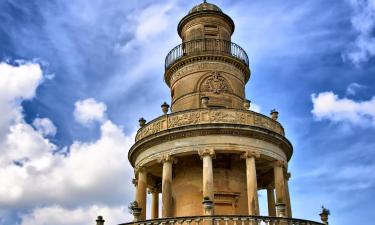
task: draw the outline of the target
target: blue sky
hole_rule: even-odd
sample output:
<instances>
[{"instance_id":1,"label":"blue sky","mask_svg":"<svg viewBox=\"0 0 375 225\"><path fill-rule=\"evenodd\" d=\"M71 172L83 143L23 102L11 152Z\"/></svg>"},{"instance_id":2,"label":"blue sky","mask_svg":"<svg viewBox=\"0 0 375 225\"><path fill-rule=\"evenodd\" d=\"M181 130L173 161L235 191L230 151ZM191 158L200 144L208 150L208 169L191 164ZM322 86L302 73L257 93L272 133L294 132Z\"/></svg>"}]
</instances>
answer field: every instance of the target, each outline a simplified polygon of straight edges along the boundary
<instances>
[{"instance_id":1,"label":"blue sky","mask_svg":"<svg viewBox=\"0 0 375 225\"><path fill-rule=\"evenodd\" d=\"M161 115L160 104L169 100L169 90L163 81L164 59L169 50L180 43L176 28L179 21L197 1L169 1L100 0L50 1L0 0L0 111L0 155L0 224L40 225L45 224L93 224L95 216L101 213L111 225L128 220L127 205L133 199L134 191L131 182L133 174L127 160L127 151L133 142L138 118L142 116L149 120ZM246 88L246 96L265 114L275 107L280 113L280 120L294 146L294 155L288 166L292 176L290 183L293 217L317 220L322 203L331 210L330 224L350 225L355 224L370 225L375 192L375 0L343 0L337 1L315 0L300 1L294 0L277 1L215 0L216 4L235 20L236 30L232 39L246 50L249 56L252 76ZM265 202L264 193L260 191L260 201Z\"/></svg>"}]
</instances>

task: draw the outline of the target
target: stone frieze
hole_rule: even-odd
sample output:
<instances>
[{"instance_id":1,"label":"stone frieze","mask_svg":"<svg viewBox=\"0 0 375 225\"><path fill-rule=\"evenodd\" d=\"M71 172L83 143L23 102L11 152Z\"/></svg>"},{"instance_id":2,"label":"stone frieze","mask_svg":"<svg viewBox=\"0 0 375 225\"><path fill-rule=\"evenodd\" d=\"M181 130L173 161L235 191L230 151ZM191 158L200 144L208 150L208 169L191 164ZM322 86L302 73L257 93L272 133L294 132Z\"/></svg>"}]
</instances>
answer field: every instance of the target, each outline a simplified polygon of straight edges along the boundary
<instances>
[{"instance_id":1,"label":"stone frieze","mask_svg":"<svg viewBox=\"0 0 375 225\"><path fill-rule=\"evenodd\" d=\"M139 130L136 136L136 142L146 137L162 131L174 128L199 124L220 123L236 124L247 125L258 127L270 130L284 136L284 130L280 123L270 118L258 113L251 111L228 109L200 109L198 110L188 111L165 115L158 118L150 122L140 129Z\"/></svg>"}]
</instances>

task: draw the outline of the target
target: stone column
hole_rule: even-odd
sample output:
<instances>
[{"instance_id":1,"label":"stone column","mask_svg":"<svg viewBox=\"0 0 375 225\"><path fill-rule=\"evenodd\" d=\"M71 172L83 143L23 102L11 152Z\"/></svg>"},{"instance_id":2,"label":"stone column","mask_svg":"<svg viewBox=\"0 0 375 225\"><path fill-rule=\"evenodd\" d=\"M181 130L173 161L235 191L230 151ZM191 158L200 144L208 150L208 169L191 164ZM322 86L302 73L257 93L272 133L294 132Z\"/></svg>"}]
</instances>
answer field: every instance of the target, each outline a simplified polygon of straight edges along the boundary
<instances>
[{"instance_id":1,"label":"stone column","mask_svg":"<svg viewBox=\"0 0 375 225\"><path fill-rule=\"evenodd\" d=\"M159 192L157 188L151 188L153 189L149 189L149 194L150 192L152 196L152 200L151 215L151 219L157 219L159 216Z\"/></svg>"},{"instance_id":2,"label":"stone column","mask_svg":"<svg viewBox=\"0 0 375 225\"><path fill-rule=\"evenodd\" d=\"M291 176L290 172L289 174L288 172L285 177L285 188L286 204L286 209L287 217L292 218L291 202L290 198L289 187L288 182Z\"/></svg>"},{"instance_id":3,"label":"stone column","mask_svg":"<svg viewBox=\"0 0 375 225\"><path fill-rule=\"evenodd\" d=\"M206 201L214 201L214 197L213 176L213 172L212 159L215 155L215 153L213 149L206 149L202 150L199 150L199 154L203 162L203 197L202 199L206 198ZM213 215L215 213L214 212L213 208L209 210L205 210L205 214L209 215Z\"/></svg>"},{"instance_id":4,"label":"stone column","mask_svg":"<svg viewBox=\"0 0 375 225\"><path fill-rule=\"evenodd\" d=\"M277 205L281 204L285 205L286 201L285 190L285 186L284 171L285 165L284 161L276 161L274 164L274 179L276 195L276 203Z\"/></svg>"},{"instance_id":5,"label":"stone column","mask_svg":"<svg viewBox=\"0 0 375 225\"><path fill-rule=\"evenodd\" d=\"M272 185L268 185L267 188L267 192L268 208L268 212L269 216L274 217L276 216L275 199L274 187Z\"/></svg>"},{"instance_id":6,"label":"stone column","mask_svg":"<svg viewBox=\"0 0 375 225\"><path fill-rule=\"evenodd\" d=\"M146 218L146 209L147 189L147 172L145 168L143 167L139 167L136 172L138 173L137 185L136 194L136 200L138 204L138 207L141 208L141 213L139 219L140 220L145 220Z\"/></svg>"},{"instance_id":7,"label":"stone column","mask_svg":"<svg viewBox=\"0 0 375 225\"><path fill-rule=\"evenodd\" d=\"M247 185L248 207L248 211L249 215L259 215L259 205L258 201L257 184L256 168L255 159L260 157L260 153L256 151L246 151L246 152L242 154L241 158L244 158L246 161L246 167Z\"/></svg>"},{"instance_id":8,"label":"stone column","mask_svg":"<svg viewBox=\"0 0 375 225\"><path fill-rule=\"evenodd\" d=\"M162 216L163 218L172 216L172 206L173 202L172 195L172 165L174 161L173 157L170 155L163 155L159 160L159 162L163 163L162 182Z\"/></svg>"}]
</instances>

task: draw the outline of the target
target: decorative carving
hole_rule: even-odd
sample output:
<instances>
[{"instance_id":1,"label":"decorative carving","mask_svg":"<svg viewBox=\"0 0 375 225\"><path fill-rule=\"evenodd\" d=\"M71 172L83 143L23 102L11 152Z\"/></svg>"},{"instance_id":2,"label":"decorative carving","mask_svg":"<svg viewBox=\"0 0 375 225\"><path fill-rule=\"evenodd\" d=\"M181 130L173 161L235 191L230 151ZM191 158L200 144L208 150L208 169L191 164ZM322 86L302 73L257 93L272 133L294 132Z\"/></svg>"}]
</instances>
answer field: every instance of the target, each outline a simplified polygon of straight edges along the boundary
<instances>
[{"instance_id":1,"label":"decorative carving","mask_svg":"<svg viewBox=\"0 0 375 225\"><path fill-rule=\"evenodd\" d=\"M179 115L173 116L168 118L168 123L169 121L168 128L172 128L187 125L191 125L199 123L201 119L200 113L198 112L194 112L196 113L190 113Z\"/></svg>"},{"instance_id":2,"label":"decorative carving","mask_svg":"<svg viewBox=\"0 0 375 225\"><path fill-rule=\"evenodd\" d=\"M227 111L211 111L210 116L210 121L212 122L216 122L235 123L245 123L246 121L246 117L244 113L233 112Z\"/></svg>"},{"instance_id":3,"label":"decorative carving","mask_svg":"<svg viewBox=\"0 0 375 225\"><path fill-rule=\"evenodd\" d=\"M143 166L139 166L135 167L135 174L137 174L141 172L142 173L143 173L147 172L146 168Z\"/></svg>"},{"instance_id":4,"label":"decorative carving","mask_svg":"<svg viewBox=\"0 0 375 225\"><path fill-rule=\"evenodd\" d=\"M287 168L287 163L286 162L281 160L278 160L274 162L273 165L275 167L281 167L285 169Z\"/></svg>"},{"instance_id":5,"label":"decorative carving","mask_svg":"<svg viewBox=\"0 0 375 225\"><path fill-rule=\"evenodd\" d=\"M260 158L260 152L256 150L247 150L249 151L245 151L241 156L242 159L250 158L254 157L255 158Z\"/></svg>"},{"instance_id":6,"label":"decorative carving","mask_svg":"<svg viewBox=\"0 0 375 225\"><path fill-rule=\"evenodd\" d=\"M220 72L215 71L213 72L212 72L210 76L205 79L201 85L201 86L200 90L203 92L212 92L216 94L224 93L228 93L232 92L231 86L230 85L226 79L221 75L220 76Z\"/></svg>"},{"instance_id":7,"label":"decorative carving","mask_svg":"<svg viewBox=\"0 0 375 225\"><path fill-rule=\"evenodd\" d=\"M203 158L205 156L215 157L215 153L214 149L201 149L197 151L199 152L198 153L201 158Z\"/></svg>"},{"instance_id":8,"label":"decorative carving","mask_svg":"<svg viewBox=\"0 0 375 225\"><path fill-rule=\"evenodd\" d=\"M158 160L159 163L165 163L169 162L173 163L177 163L177 159L175 159L175 158L170 155L172 154L165 154L161 156L160 156Z\"/></svg>"},{"instance_id":9,"label":"decorative carving","mask_svg":"<svg viewBox=\"0 0 375 225\"><path fill-rule=\"evenodd\" d=\"M191 112L186 112L174 114L169 114L150 122L140 129L136 137L136 142L146 137L161 131L164 130L178 127L192 125L210 123L229 123L249 125L263 128L274 131L279 134L284 135L283 129L279 123L269 118L253 112L251 111L244 111L223 109L223 110L202 109ZM167 122L168 120L168 125L163 126L163 122Z\"/></svg>"},{"instance_id":10,"label":"decorative carving","mask_svg":"<svg viewBox=\"0 0 375 225\"><path fill-rule=\"evenodd\" d=\"M162 121L156 121L156 122L148 124L149 125L144 126L141 133L139 134L139 138L144 138L142 137L148 136L152 134L156 133L160 131L162 127L161 128L162 124Z\"/></svg>"}]
</instances>

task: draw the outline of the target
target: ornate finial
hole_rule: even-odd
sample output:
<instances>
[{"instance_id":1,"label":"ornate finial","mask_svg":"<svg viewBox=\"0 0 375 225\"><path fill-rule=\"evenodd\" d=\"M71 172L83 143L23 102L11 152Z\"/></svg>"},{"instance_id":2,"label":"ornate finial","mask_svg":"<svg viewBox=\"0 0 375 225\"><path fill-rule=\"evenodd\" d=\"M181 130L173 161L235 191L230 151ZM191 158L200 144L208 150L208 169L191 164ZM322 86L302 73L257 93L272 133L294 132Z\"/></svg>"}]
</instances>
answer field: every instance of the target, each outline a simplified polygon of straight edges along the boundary
<instances>
[{"instance_id":1,"label":"ornate finial","mask_svg":"<svg viewBox=\"0 0 375 225\"><path fill-rule=\"evenodd\" d=\"M205 96L201 97L201 102L202 108L208 108L208 104L209 98L210 97Z\"/></svg>"},{"instance_id":2,"label":"ornate finial","mask_svg":"<svg viewBox=\"0 0 375 225\"><path fill-rule=\"evenodd\" d=\"M275 120L279 119L278 118L279 113L276 109L272 109L270 114L272 119Z\"/></svg>"},{"instance_id":3,"label":"ornate finial","mask_svg":"<svg viewBox=\"0 0 375 225\"><path fill-rule=\"evenodd\" d=\"M328 216L330 215L330 211L323 206L322 207L322 211L319 215L321 216L321 221L324 223L322 224L328 225Z\"/></svg>"},{"instance_id":4,"label":"ornate finial","mask_svg":"<svg viewBox=\"0 0 375 225\"><path fill-rule=\"evenodd\" d=\"M170 106L165 102L161 105L161 106L163 113L166 114L168 113L169 109Z\"/></svg>"},{"instance_id":5,"label":"ornate finial","mask_svg":"<svg viewBox=\"0 0 375 225\"><path fill-rule=\"evenodd\" d=\"M146 121L143 117L139 119L139 126L142 128L144 125L145 127Z\"/></svg>"},{"instance_id":6,"label":"ornate finial","mask_svg":"<svg viewBox=\"0 0 375 225\"><path fill-rule=\"evenodd\" d=\"M139 221L139 217L141 213L142 209L143 208L140 208L137 201L134 201L129 204L128 208L130 212L134 217L133 221L135 222Z\"/></svg>"},{"instance_id":7,"label":"ornate finial","mask_svg":"<svg viewBox=\"0 0 375 225\"><path fill-rule=\"evenodd\" d=\"M249 110L250 108L251 101L246 99L245 99L243 103L243 106L245 110Z\"/></svg>"},{"instance_id":8,"label":"ornate finial","mask_svg":"<svg viewBox=\"0 0 375 225\"><path fill-rule=\"evenodd\" d=\"M105 220L104 220L102 216L98 216L96 222L97 225L104 225Z\"/></svg>"}]
</instances>

